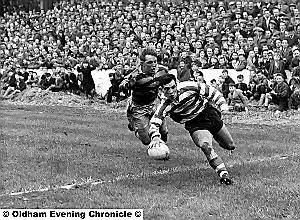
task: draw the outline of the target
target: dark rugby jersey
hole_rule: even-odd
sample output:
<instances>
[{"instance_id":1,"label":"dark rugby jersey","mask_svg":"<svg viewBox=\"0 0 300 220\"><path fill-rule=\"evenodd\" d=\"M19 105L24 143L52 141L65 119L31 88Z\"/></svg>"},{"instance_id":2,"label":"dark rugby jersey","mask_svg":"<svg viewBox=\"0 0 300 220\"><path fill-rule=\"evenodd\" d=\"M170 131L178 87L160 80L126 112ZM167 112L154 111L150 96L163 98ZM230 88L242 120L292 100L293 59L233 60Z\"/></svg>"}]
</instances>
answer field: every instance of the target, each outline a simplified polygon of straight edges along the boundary
<instances>
[{"instance_id":1,"label":"dark rugby jersey","mask_svg":"<svg viewBox=\"0 0 300 220\"><path fill-rule=\"evenodd\" d=\"M222 110L228 110L228 106L225 99L219 91L213 87L202 83L190 81L185 81L177 84L178 96L178 100L172 100L165 98L163 98L155 113L150 122L151 124L150 128L149 133L152 138L156 136L160 136L159 129L165 117L168 115L176 122L180 123L184 123L193 119L201 113L206 107L209 103L215 104Z\"/></svg>"},{"instance_id":2,"label":"dark rugby jersey","mask_svg":"<svg viewBox=\"0 0 300 220\"><path fill-rule=\"evenodd\" d=\"M147 105L153 103L158 96L158 91L159 85L158 83L155 79L154 81L154 77L155 76L144 73L140 70L136 68L129 76L127 80L129 88L132 90L132 100L134 104L139 105ZM157 72L161 71L162 70L168 70L163 66L158 66Z\"/></svg>"}]
</instances>

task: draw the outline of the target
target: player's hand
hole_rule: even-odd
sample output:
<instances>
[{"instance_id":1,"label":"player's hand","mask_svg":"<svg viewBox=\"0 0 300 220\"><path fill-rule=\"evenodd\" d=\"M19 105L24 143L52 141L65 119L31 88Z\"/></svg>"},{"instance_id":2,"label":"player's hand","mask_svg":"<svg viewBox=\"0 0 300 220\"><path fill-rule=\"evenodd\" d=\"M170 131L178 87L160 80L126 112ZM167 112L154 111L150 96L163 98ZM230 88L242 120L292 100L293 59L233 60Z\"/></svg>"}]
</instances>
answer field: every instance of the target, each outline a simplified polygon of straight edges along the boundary
<instances>
[{"instance_id":1,"label":"player's hand","mask_svg":"<svg viewBox=\"0 0 300 220\"><path fill-rule=\"evenodd\" d=\"M161 143L165 143L164 142L160 137L154 137L150 143L148 149L149 147L149 149L157 146Z\"/></svg>"}]
</instances>

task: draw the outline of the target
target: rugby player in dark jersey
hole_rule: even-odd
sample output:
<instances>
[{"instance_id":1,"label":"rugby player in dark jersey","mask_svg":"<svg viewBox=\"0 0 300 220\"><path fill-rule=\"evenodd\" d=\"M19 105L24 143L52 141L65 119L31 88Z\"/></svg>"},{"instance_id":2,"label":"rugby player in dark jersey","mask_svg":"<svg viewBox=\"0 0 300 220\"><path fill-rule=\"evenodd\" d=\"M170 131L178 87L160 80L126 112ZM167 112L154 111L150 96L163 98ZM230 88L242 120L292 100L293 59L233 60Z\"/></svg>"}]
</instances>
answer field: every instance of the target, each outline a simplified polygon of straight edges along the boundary
<instances>
[{"instance_id":1,"label":"rugby player in dark jersey","mask_svg":"<svg viewBox=\"0 0 300 220\"><path fill-rule=\"evenodd\" d=\"M127 117L129 122L128 126L130 130L134 131L136 135L141 141L144 145L148 145L151 141L148 131L149 132L150 120L154 113L156 105L159 101L157 101L158 97L158 92L159 86L158 82L154 80L154 76L157 72L164 71L168 70L162 66L158 66L157 61L157 56L156 51L150 48L145 48L142 52L140 56L140 60L141 62L140 67L136 69L126 77L119 87L129 89L133 92L129 99L127 109ZM166 141L168 132L165 123L163 122L159 130L162 140Z\"/></svg>"}]
</instances>

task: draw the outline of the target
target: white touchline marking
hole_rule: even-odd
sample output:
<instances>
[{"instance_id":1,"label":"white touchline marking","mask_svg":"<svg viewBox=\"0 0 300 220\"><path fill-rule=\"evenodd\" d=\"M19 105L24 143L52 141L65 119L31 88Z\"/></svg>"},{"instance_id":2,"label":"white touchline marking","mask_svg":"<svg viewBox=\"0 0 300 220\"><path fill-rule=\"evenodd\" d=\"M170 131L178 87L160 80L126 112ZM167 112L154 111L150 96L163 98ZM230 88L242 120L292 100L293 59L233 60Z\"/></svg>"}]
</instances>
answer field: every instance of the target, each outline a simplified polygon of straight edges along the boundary
<instances>
[{"instance_id":1,"label":"white touchline marking","mask_svg":"<svg viewBox=\"0 0 300 220\"><path fill-rule=\"evenodd\" d=\"M168 174L183 172L192 171L202 169L212 169L207 165L203 164L199 164L194 166L180 166L152 172L148 172L137 174L131 174L121 175L115 178L108 180L94 180L90 178L86 181L58 186L41 188L37 189L30 190L26 190L19 192L13 192L0 195L0 197L7 196L18 196L32 193L41 192L52 191L60 189L70 190L82 187L91 187L99 185L115 183L119 181L126 180L134 180L152 177ZM226 167L232 167L236 165L240 165L264 162L275 160L285 160L296 155L275 155L270 157L256 157L252 159L243 161L230 161L226 163Z\"/></svg>"}]
</instances>

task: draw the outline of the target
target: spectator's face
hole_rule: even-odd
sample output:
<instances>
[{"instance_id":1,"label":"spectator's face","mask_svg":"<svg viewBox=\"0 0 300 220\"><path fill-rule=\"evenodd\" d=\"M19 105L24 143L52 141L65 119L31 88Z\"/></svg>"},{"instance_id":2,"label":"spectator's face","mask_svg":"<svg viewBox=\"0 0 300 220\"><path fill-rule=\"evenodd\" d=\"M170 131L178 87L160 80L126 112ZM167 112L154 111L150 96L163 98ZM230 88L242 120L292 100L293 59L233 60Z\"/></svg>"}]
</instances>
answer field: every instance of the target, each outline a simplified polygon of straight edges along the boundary
<instances>
[{"instance_id":1,"label":"spectator's face","mask_svg":"<svg viewBox=\"0 0 300 220\"><path fill-rule=\"evenodd\" d=\"M266 38L269 38L267 39L271 38L271 32L268 30L266 30L265 34Z\"/></svg>"},{"instance_id":2,"label":"spectator's face","mask_svg":"<svg viewBox=\"0 0 300 220\"><path fill-rule=\"evenodd\" d=\"M280 39L277 39L275 43L276 47L279 48L282 46Z\"/></svg>"},{"instance_id":3,"label":"spectator's face","mask_svg":"<svg viewBox=\"0 0 300 220\"><path fill-rule=\"evenodd\" d=\"M254 41L252 37L249 37L248 39L248 43L251 47L254 43Z\"/></svg>"},{"instance_id":4,"label":"spectator's face","mask_svg":"<svg viewBox=\"0 0 300 220\"><path fill-rule=\"evenodd\" d=\"M180 68L184 68L185 64L185 62L184 61L180 61L179 66Z\"/></svg>"},{"instance_id":5,"label":"spectator's face","mask_svg":"<svg viewBox=\"0 0 300 220\"><path fill-rule=\"evenodd\" d=\"M256 56L255 55L255 52L253 51L249 51L249 55L247 56L252 57Z\"/></svg>"},{"instance_id":6,"label":"spectator's face","mask_svg":"<svg viewBox=\"0 0 300 220\"><path fill-rule=\"evenodd\" d=\"M199 35L203 35L205 32L205 28L204 27L200 27L199 31Z\"/></svg>"},{"instance_id":7,"label":"spectator's face","mask_svg":"<svg viewBox=\"0 0 300 220\"><path fill-rule=\"evenodd\" d=\"M236 89L235 86L229 86L229 89L230 93L233 93L235 90Z\"/></svg>"},{"instance_id":8,"label":"spectator's face","mask_svg":"<svg viewBox=\"0 0 300 220\"><path fill-rule=\"evenodd\" d=\"M182 52L181 56L183 57L181 58L186 58L187 57L187 53L185 52L186 51Z\"/></svg>"},{"instance_id":9,"label":"spectator's face","mask_svg":"<svg viewBox=\"0 0 300 220\"><path fill-rule=\"evenodd\" d=\"M39 54L39 49L38 48L34 48L34 52L36 56L37 55Z\"/></svg>"},{"instance_id":10,"label":"spectator's face","mask_svg":"<svg viewBox=\"0 0 300 220\"><path fill-rule=\"evenodd\" d=\"M179 51L179 50L178 46L174 46L173 49L173 53L178 53Z\"/></svg>"},{"instance_id":11,"label":"spectator's face","mask_svg":"<svg viewBox=\"0 0 300 220\"><path fill-rule=\"evenodd\" d=\"M276 9L273 9L273 14L276 19L279 15L279 11L276 7Z\"/></svg>"},{"instance_id":12,"label":"spectator's face","mask_svg":"<svg viewBox=\"0 0 300 220\"><path fill-rule=\"evenodd\" d=\"M241 54L240 52L239 57L240 62L241 61L245 60L245 58L244 54Z\"/></svg>"},{"instance_id":13,"label":"spectator's face","mask_svg":"<svg viewBox=\"0 0 300 220\"><path fill-rule=\"evenodd\" d=\"M145 26L149 25L147 24L147 20L145 18L142 22L143 27L144 26Z\"/></svg>"},{"instance_id":14,"label":"spectator's face","mask_svg":"<svg viewBox=\"0 0 300 220\"><path fill-rule=\"evenodd\" d=\"M277 53L275 53L273 57L275 61L279 61L280 59L280 55Z\"/></svg>"},{"instance_id":15,"label":"spectator's face","mask_svg":"<svg viewBox=\"0 0 300 220\"><path fill-rule=\"evenodd\" d=\"M280 28L279 26L280 30L281 31L285 31L286 27L285 23L281 22L280 23Z\"/></svg>"},{"instance_id":16,"label":"spectator's face","mask_svg":"<svg viewBox=\"0 0 300 220\"><path fill-rule=\"evenodd\" d=\"M202 57L202 59L205 58L205 52L202 50L199 55L201 59Z\"/></svg>"},{"instance_id":17,"label":"spectator's face","mask_svg":"<svg viewBox=\"0 0 300 220\"><path fill-rule=\"evenodd\" d=\"M201 49L202 48L202 44L201 41L197 41L195 45L195 46L197 49Z\"/></svg>"},{"instance_id":18,"label":"spectator's face","mask_svg":"<svg viewBox=\"0 0 300 220\"><path fill-rule=\"evenodd\" d=\"M198 70L198 66L195 64L193 64L192 67L192 69L194 72Z\"/></svg>"},{"instance_id":19,"label":"spectator's face","mask_svg":"<svg viewBox=\"0 0 300 220\"><path fill-rule=\"evenodd\" d=\"M210 57L213 55L213 52L211 48L207 48L207 56Z\"/></svg>"},{"instance_id":20,"label":"spectator's face","mask_svg":"<svg viewBox=\"0 0 300 220\"><path fill-rule=\"evenodd\" d=\"M148 45L147 41L143 41L142 44L143 47L147 47Z\"/></svg>"},{"instance_id":21,"label":"spectator's face","mask_svg":"<svg viewBox=\"0 0 300 220\"><path fill-rule=\"evenodd\" d=\"M269 49L267 45L263 45L262 50L268 50Z\"/></svg>"},{"instance_id":22,"label":"spectator's face","mask_svg":"<svg viewBox=\"0 0 300 220\"><path fill-rule=\"evenodd\" d=\"M211 60L212 65L213 64L215 64L219 61L217 59L213 57Z\"/></svg>"},{"instance_id":23,"label":"spectator's face","mask_svg":"<svg viewBox=\"0 0 300 220\"><path fill-rule=\"evenodd\" d=\"M282 76L278 75L275 77L275 81L278 83L282 83L284 80Z\"/></svg>"},{"instance_id":24,"label":"spectator's face","mask_svg":"<svg viewBox=\"0 0 300 220\"><path fill-rule=\"evenodd\" d=\"M255 53L255 54L259 54L259 48L258 47L254 47L253 49Z\"/></svg>"},{"instance_id":25,"label":"spectator's face","mask_svg":"<svg viewBox=\"0 0 300 220\"><path fill-rule=\"evenodd\" d=\"M236 51L240 50L240 45L238 44L234 44L234 50Z\"/></svg>"},{"instance_id":26,"label":"spectator's face","mask_svg":"<svg viewBox=\"0 0 300 220\"><path fill-rule=\"evenodd\" d=\"M233 54L232 52L232 58L233 60L237 60L238 59L238 55L235 51Z\"/></svg>"},{"instance_id":27,"label":"spectator's face","mask_svg":"<svg viewBox=\"0 0 300 220\"><path fill-rule=\"evenodd\" d=\"M206 16L208 20L211 20L212 18L212 13L210 12L208 12Z\"/></svg>"},{"instance_id":28,"label":"spectator's face","mask_svg":"<svg viewBox=\"0 0 300 220\"><path fill-rule=\"evenodd\" d=\"M285 38L283 41L282 39L282 46L285 48L289 47L288 46L288 42Z\"/></svg>"},{"instance_id":29,"label":"spectator's face","mask_svg":"<svg viewBox=\"0 0 300 220\"><path fill-rule=\"evenodd\" d=\"M250 13L248 16L248 20L249 22L253 22L254 19L252 15ZM250 25L248 28L252 28Z\"/></svg>"},{"instance_id":30,"label":"spectator's face","mask_svg":"<svg viewBox=\"0 0 300 220\"><path fill-rule=\"evenodd\" d=\"M271 15L269 10L265 10L264 12L264 16L267 18L271 17L269 16Z\"/></svg>"},{"instance_id":31,"label":"spectator's face","mask_svg":"<svg viewBox=\"0 0 300 220\"><path fill-rule=\"evenodd\" d=\"M220 57L219 59L219 63L222 65L226 64L225 63L225 58L224 57Z\"/></svg>"},{"instance_id":32,"label":"spectator's face","mask_svg":"<svg viewBox=\"0 0 300 220\"><path fill-rule=\"evenodd\" d=\"M228 77L228 72L227 71L223 71L221 74L221 76L224 80L225 79Z\"/></svg>"},{"instance_id":33,"label":"spectator's face","mask_svg":"<svg viewBox=\"0 0 300 220\"><path fill-rule=\"evenodd\" d=\"M264 50L262 55L263 57L263 58L267 59L268 57L268 51Z\"/></svg>"},{"instance_id":34,"label":"spectator's face","mask_svg":"<svg viewBox=\"0 0 300 220\"><path fill-rule=\"evenodd\" d=\"M299 57L300 51L299 53L299 49L298 51L297 49L293 51L293 57Z\"/></svg>"}]
</instances>

